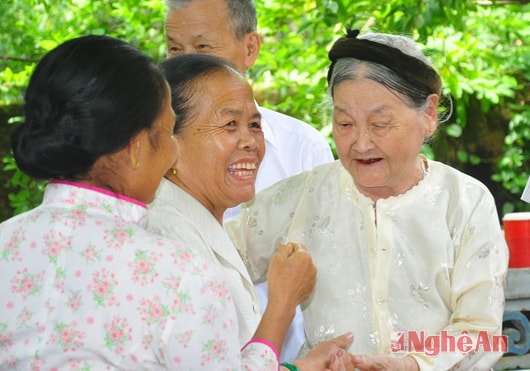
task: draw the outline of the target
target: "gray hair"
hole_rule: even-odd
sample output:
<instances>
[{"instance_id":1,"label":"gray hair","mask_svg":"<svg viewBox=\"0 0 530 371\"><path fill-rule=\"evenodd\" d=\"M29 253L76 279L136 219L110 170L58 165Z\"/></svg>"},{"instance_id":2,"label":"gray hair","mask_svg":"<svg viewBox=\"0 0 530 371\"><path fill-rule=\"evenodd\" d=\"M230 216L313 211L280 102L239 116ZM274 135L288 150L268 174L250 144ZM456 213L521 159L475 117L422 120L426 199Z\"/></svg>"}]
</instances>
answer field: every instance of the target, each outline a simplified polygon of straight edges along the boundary
<instances>
[{"instance_id":1,"label":"gray hair","mask_svg":"<svg viewBox=\"0 0 530 371\"><path fill-rule=\"evenodd\" d=\"M241 40L246 35L257 30L257 12L253 0L225 0L228 9L227 16L227 22L232 30L237 40ZM184 7L197 0L165 0L167 11L176 10Z\"/></svg>"},{"instance_id":2,"label":"gray hair","mask_svg":"<svg viewBox=\"0 0 530 371\"><path fill-rule=\"evenodd\" d=\"M366 78L379 83L391 90L401 94L408 98L406 103L416 109L421 109L426 105L428 96L433 93L424 87L418 85L403 78L387 67L380 64L361 60L354 58L340 58L336 62L328 87L329 97L333 101L333 95L334 87L339 83L346 80L354 80L362 78ZM418 59L427 65L432 66L415 41L405 36L395 35L380 33L367 33L358 37L358 39L365 39L382 44L393 47L410 56ZM452 109L452 103L451 99L442 95L439 102L438 121L439 123L447 121L451 115Z\"/></svg>"},{"instance_id":3,"label":"gray hair","mask_svg":"<svg viewBox=\"0 0 530 371\"><path fill-rule=\"evenodd\" d=\"M329 83L329 90L331 95L336 84L345 80L355 80L363 77L377 82L392 90L407 96L410 100L412 107L420 108L425 104L427 97L432 93L402 78L390 69L383 65L367 61L360 60L353 58L342 58L337 61ZM368 33L357 37L360 39L366 39L375 42L393 47L410 56L416 58L429 65L431 65L412 39L402 36L377 33Z\"/></svg>"}]
</instances>

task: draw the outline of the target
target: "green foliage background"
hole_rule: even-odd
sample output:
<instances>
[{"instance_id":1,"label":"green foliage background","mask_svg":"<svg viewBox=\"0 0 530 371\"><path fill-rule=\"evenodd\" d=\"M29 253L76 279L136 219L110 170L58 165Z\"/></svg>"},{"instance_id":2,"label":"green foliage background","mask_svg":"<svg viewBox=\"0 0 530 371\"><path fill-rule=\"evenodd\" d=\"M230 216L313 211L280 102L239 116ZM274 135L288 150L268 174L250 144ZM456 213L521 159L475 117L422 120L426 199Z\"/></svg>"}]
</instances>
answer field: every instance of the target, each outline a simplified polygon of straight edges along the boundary
<instances>
[{"instance_id":1,"label":"green foliage background","mask_svg":"<svg viewBox=\"0 0 530 371\"><path fill-rule=\"evenodd\" d=\"M332 142L330 136L331 127L323 104L326 94L327 51L335 39L343 34L346 27L408 35L420 41L444 80L444 92L453 106L453 116L440 129L432 144L423 150L427 155L452 165L478 178L490 188L496 197L500 214L511 211L530 210L530 205L521 202L519 198L530 171L530 4L485 2L464 0L257 0L260 33L263 39L261 55L249 75L260 103L297 117L315 126ZM36 62L50 49L70 38L88 34L107 34L125 39L158 61L165 59L164 26L165 7L162 0L62 0L1 0L0 5L0 134L0 154L4 163L2 182L10 198L2 207L1 220L35 206L41 200L43 184L33 181L18 171L9 151L8 135L14 122L21 120L23 91Z\"/></svg>"}]
</instances>

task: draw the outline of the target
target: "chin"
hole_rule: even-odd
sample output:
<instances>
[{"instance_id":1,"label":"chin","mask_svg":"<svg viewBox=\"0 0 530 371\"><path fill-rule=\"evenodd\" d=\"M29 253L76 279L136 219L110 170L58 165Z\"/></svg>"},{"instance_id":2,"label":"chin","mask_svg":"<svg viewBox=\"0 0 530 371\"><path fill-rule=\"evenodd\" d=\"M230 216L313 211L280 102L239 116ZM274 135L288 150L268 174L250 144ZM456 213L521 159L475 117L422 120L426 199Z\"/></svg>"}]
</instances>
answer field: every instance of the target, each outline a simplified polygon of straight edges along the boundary
<instances>
[{"instance_id":1,"label":"chin","mask_svg":"<svg viewBox=\"0 0 530 371\"><path fill-rule=\"evenodd\" d=\"M255 195L255 190L253 186L252 189L246 189L242 190L240 189L238 193L236 198L238 199L239 203L242 203L251 200Z\"/></svg>"},{"instance_id":2,"label":"chin","mask_svg":"<svg viewBox=\"0 0 530 371\"><path fill-rule=\"evenodd\" d=\"M354 174L356 175L352 175L355 184L360 187L369 188L373 188L384 187L385 185L381 178L373 175L364 176L359 174L359 173Z\"/></svg>"}]
</instances>

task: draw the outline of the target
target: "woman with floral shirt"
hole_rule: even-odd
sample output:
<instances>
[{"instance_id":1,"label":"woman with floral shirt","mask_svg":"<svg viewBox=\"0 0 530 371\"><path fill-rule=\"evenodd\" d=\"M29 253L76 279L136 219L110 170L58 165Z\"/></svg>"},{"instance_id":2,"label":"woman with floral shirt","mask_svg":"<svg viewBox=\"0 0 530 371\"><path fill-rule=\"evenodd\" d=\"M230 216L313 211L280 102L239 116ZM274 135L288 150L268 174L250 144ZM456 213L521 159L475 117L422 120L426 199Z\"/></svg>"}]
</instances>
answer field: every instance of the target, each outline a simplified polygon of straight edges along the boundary
<instances>
[{"instance_id":1,"label":"woman with floral shirt","mask_svg":"<svg viewBox=\"0 0 530 371\"><path fill-rule=\"evenodd\" d=\"M50 179L41 205L0 225L0 369L160 370L165 369L194 370L270 370L278 368L278 354L268 338L257 334L242 350L239 345L237 316L224 278L217 268L196 255L191 246L183 246L145 232L146 204L152 200L162 177L176 160L177 145L173 137L175 117L171 107L168 85L158 67L147 57L123 41L103 36L87 36L65 42L45 56L38 65L30 81L25 98L25 122L16 128L12 140L14 157L21 170L37 179ZM277 254L276 267L303 271L312 266L308 253L289 257L290 251L287 247Z\"/></svg>"}]
</instances>

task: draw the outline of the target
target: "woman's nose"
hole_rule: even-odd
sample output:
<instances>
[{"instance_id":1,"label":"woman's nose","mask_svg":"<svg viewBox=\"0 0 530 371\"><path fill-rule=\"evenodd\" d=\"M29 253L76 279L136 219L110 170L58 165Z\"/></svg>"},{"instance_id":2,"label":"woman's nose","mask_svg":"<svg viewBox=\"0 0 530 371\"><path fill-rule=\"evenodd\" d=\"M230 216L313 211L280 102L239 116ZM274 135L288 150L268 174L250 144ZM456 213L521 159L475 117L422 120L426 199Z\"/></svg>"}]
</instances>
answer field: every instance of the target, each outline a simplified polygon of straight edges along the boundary
<instances>
[{"instance_id":1,"label":"woman's nose","mask_svg":"<svg viewBox=\"0 0 530 371\"><path fill-rule=\"evenodd\" d=\"M240 132L240 146L247 149L254 150L258 148L259 144L259 142L257 138L255 133L253 133L250 129L246 128L247 129L241 129Z\"/></svg>"},{"instance_id":2,"label":"woman's nose","mask_svg":"<svg viewBox=\"0 0 530 371\"><path fill-rule=\"evenodd\" d=\"M360 127L362 128L358 128L355 135L355 139L354 144L357 151L361 153L373 148L374 144L372 140L370 131L368 128L364 128Z\"/></svg>"}]
</instances>

